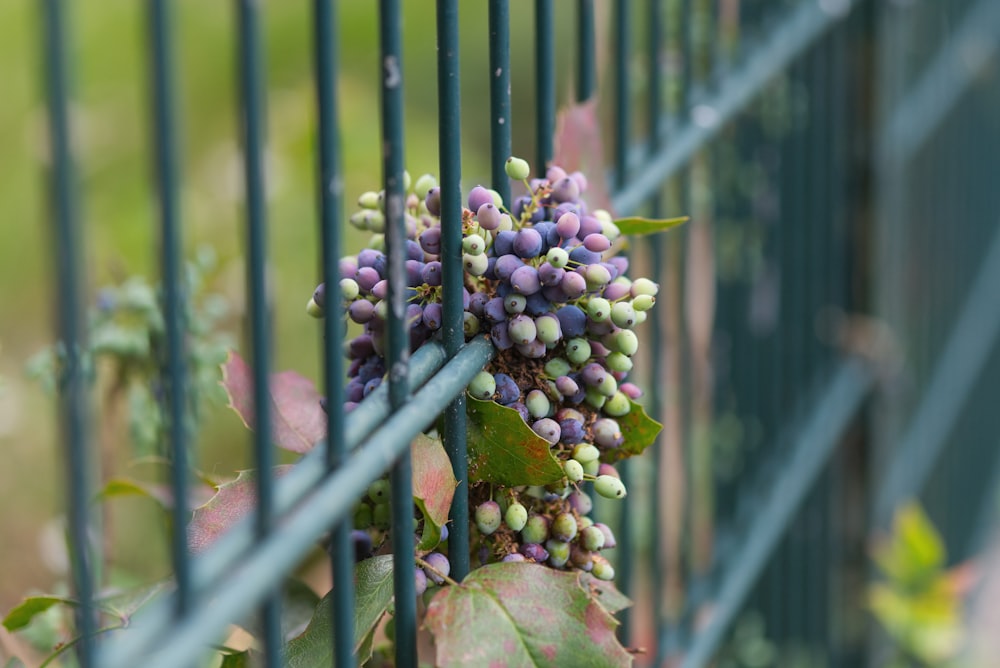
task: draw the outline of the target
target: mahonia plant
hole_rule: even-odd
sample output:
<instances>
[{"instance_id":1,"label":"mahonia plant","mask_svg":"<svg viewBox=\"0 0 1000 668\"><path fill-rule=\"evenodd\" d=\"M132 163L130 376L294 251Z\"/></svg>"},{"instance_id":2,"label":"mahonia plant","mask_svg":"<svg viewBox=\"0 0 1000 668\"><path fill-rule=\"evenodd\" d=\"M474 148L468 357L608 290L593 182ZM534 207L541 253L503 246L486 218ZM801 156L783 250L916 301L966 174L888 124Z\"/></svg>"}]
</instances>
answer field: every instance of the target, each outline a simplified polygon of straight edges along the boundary
<instances>
[{"instance_id":1,"label":"mahonia plant","mask_svg":"<svg viewBox=\"0 0 1000 668\"><path fill-rule=\"evenodd\" d=\"M640 344L636 330L656 303L657 284L646 278L629 278L627 257L615 254L623 245L622 230L605 210L590 210L582 198L588 185L585 175L549 165L543 177L531 178L529 163L513 156L506 161L507 176L525 185L526 193L507 205L496 191L478 185L469 191L462 215L464 333L467 339L485 333L498 353L468 386L470 468L469 495L473 507L473 563L482 566L499 562L536 562L558 570L586 572L598 580L612 580L615 572L605 555L617 542L609 526L591 518L593 502L583 483L605 498L622 499L628 493L613 464L651 445L660 427L635 402L642 390L627 379ZM345 347L349 363L345 410L350 412L382 383L386 372L385 333L388 304L387 257L385 253L383 192L363 192L349 223L374 234L368 247L339 261L339 286L318 285L305 308L314 317L345 316L361 330ZM406 175L406 319L411 351L436 335L442 327L441 192L433 175L423 175L412 183ZM388 480L376 480L354 510L355 546L359 560L374 554L389 528ZM418 593L445 583L451 566L442 546L420 543L415 575ZM542 465L522 475L503 458L511 445ZM482 421L503 421L506 441L500 449L483 442ZM674 226L685 219L659 221L621 220L628 232L652 232Z\"/></svg>"}]
</instances>

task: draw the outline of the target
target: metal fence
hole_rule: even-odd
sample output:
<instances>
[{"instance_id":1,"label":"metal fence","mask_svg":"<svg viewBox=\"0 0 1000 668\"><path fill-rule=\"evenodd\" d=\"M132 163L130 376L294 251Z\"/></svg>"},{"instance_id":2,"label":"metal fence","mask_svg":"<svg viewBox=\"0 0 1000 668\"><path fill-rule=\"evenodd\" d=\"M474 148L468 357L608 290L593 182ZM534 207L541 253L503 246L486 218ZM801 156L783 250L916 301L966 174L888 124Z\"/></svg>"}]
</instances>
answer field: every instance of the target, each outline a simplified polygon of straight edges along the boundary
<instances>
[{"instance_id":1,"label":"metal fence","mask_svg":"<svg viewBox=\"0 0 1000 668\"><path fill-rule=\"evenodd\" d=\"M611 202L616 215L691 213L688 228L634 248L632 262L647 265L663 287L646 367L650 406L667 426L653 455L629 465L630 506L620 514L619 582L637 601L621 632L650 651L638 661L697 666L732 655L733 627L752 614L776 653L769 665L862 665L869 653L869 630L850 621L862 611L867 536L904 499L921 494L958 560L981 546L1000 476L996 454L1000 254L997 215L1000 6L994 0L896 3L837 0L690 0L608 3L535 1L535 71L511 70L508 2L463 4L462 13L488 15L491 150L494 188L506 197L509 187L502 165L512 146L511 78L533 78L536 162L552 159L556 111L554 12L574 15L575 95L582 101L600 93L609 127ZM461 314L461 93L458 1L436 2L445 336L408 357L403 318L403 167L403 87L408 85L399 0L379 2L382 148L392 300L388 328L389 381L347 418L331 410L329 438L280 480L258 476L259 512L197 557L186 552L188 451L183 313L187 296L182 277L176 79L171 2L146 2L149 79L168 358L164 361L165 405L171 426L174 590L138 617L130 630L103 643L94 637L95 558L85 547L94 481L87 384L80 363L86 294L83 236L70 124L73 29L62 0L46 0L42 5L59 338L67 350L60 394L74 586L80 602L81 666L180 666L196 661L233 621L262 606L266 665L281 664L277 586L319 538L332 530L336 665L351 665L353 555L348 536L351 505L391 462L393 532L413 534L408 444L444 406L444 439L459 481L466 477L463 388L494 352L484 339L464 344ZM235 2L243 150L249 337L257 406L268 405L269 333L267 210L264 161L267 112L261 36L264 2ZM336 281L344 194L339 138L337 3L314 0L312 22L318 128L316 182L324 279ZM408 568L396 568L396 664L415 665L415 595ZM341 406L343 323L326 318L323 376L330 406ZM468 573L468 501L457 495L449 544L456 579ZM273 465L268 411L258 411L253 449L258 470ZM395 563L412 565L411 541L396 540ZM597 55L607 31L611 46L602 86Z\"/></svg>"}]
</instances>

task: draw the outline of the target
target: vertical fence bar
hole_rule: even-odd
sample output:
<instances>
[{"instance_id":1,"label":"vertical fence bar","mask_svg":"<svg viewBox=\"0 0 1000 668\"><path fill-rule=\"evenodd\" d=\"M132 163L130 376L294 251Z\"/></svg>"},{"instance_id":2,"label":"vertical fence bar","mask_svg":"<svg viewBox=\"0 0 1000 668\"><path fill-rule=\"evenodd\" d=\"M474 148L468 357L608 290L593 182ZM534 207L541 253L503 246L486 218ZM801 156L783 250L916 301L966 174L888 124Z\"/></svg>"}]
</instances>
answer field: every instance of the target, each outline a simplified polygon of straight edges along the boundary
<instances>
[{"instance_id":1,"label":"vertical fence bar","mask_svg":"<svg viewBox=\"0 0 1000 668\"><path fill-rule=\"evenodd\" d=\"M552 160L554 153L555 112L556 104L554 20L553 15L553 0L535 0L536 81L536 158L535 169L539 176L544 175L548 164Z\"/></svg>"},{"instance_id":2,"label":"vertical fence bar","mask_svg":"<svg viewBox=\"0 0 1000 668\"><path fill-rule=\"evenodd\" d=\"M382 128L382 144L386 226L386 244L389 279L389 315L386 332L390 407L395 410L403 406L409 395L408 363L409 343L406 322L406 278L404 262L406 258L405 197L403 180L404 162L401 3L397 0L380 0L380 27ZM395 657L397 666L416 666L416 602L413 543L414 525L412 498L412 468L409 449L405 449L390 470L391 498L391 518L393 550L395 606Z\"/></svg>"},{"instance_id":3,"label":"vertical fence bar","mask_svg":"<svg viewBox=\"0 0 1000 668\"><path fill-rule=\"evenodd\" d=\"M577 60L577 102L583 102L588 100L595 94L596 89L595 16L593 0L578 0L578 26L577 35L578 39Z\"/></svg>"},{"instance_id":4,"label":"vertical fence bar","mask_svg":"<svg viewBox=\"0 0 1000 668\"><path fill-rule=\"evenodd\" d=\"M649 88L646 111L648 127L648 155L654 156L662 147L660 120L662 113L662 70L660 66L663 44L663 3L658 0L649 0L647 21L647 67L649 72L648 83ZM658 500L662 498L659 476L654 474L653 502L649 521L644 524L652 538L652 552L649 570L652 582L653 596L653 627L656 646L652 664L661 666L665 653L664 643L666 611L664 603L664 596L667 579L661 571L665 561L663 542L660 538L664 523L664 510ZM650 401L653 407L653 417L660 423L664 422L663 395L659 380L659 371L663 365L663 345L653 345L651 359L653 371L650 386ZM654 278L658 283L662 281L663 262L660 250L663 244L659 242L659 237L653 237L657 240L648 246ZM663 459L663 439L659 435L652 451L653 471L660 471ZM662 214L662 194L658 192L650 201L649 214L655 219ZM651 330L652 340L658 342L663 340L660 316L651 317Z\"/></svg>"},{"instance_id":5,"label":"vertical fence bar","mask_svg":"<svg viewBox=\"0 0 1000 668\"><path fill-rule=\"evenodd\" d=\"M186 530L188 519L188 425L186 413L188 398L185 345L187 284L182 259L183 247L178 207L176 143L176 128L173 105L175 91L171 48L172 34L167 6L164 0L154 0L149 4L148 25L151 52L152 110L161 240L160 252L163 292L162 296L166 339L166 354L163 371L168 432L167 437L167 452L171 462L171 484L173 499L171 538L172 561L177 589L176 614L182 615L189 609L191 590Z\"/></svg>"},{"instance_id":6,"label":"vertical fence bar","mask_svg":"<svg viewBox=\"0 0 1000 668\"><path fill-rule=\"evenodd\" d=\"M509 181L505 171L505 159L511 155L510 83L510 24L508 0L489 0L489 44L491 127L491 172L492 188L500 194L505 204L510 205L510 190Z\"/></svg>"},{"instance_id":7,"label":"vertical fence bar","mask_svg":"<svg viewBox=\"0 0 1000 668\"><path fill-rule=\"evenodd\" d=\"M441 200L443 314L444 344L449 357L454 356L464 344L463 311L462 223L460 93L458 0L437 0L439 128L439 160ZM461 581L470 571L469 542L469 526L468 467L466 444L466 400L463 392L445 410L444 441L459 487L451 506L448 544L452 578Z\"/></svg>"},{"instance_id":8,"label":"vertical fence bar","mask_svg":"<svg viewBox=\"0 0 1000 668\"><path fill-rule=\"evenodd\" d=\"M254 0L238 0L239 39L239 71L243 129L247 240L247 259L246 272L252 365L255 430L253 434L254 459L257 470L257 498L256 529L258 540L264 540L271 533L273 522L273 503L271 425L269 377L270 362L269 299L267 282L266 193L264 169L265 125L264 74L260 33L259 3ZM262 605L264 655L266 666L278 666L281 657L280 603L276 594L271 594Z\"/></svg>"},{"instance_id":9,"label":"vertical fence bar","mask_svg":"<svg viewBox=\"0 0 1000 668\"><path fill-rule=\"evenodd\" d=\"M95 585L94 568L98 555L93 553L89 534L91 498L91 464L88 456L89 444L88 393L82 354L85 344L83 309L84 284L81 263L83 237L79 220L74 167L72 158L69 113L69 76L66 58L70 48L65 28L64 3L60 0L47 0L43 6L43 40L50 155L51 216L53 240L56 249L57 313L57 328L64 355L58 379L61 438L65 448L66 496L69 546L74 592L80 604L76 617L81 638L75 651L82 668L94 666L94 637L96 622L93 599Z\"/></svg>"},{"instance_id":10,"label":"vertical fence bar","mask_svg":"<svg viewBox=\"0 0 1000 668\"><path fill-rule=\"evenodd\" d=\"M345 461L343 362L341 345L344 338L345 324L336 309L339 302L339 260L341 253L340 231L342 224L343 190L340 156L340 135L337 84L339 62L337 6L335 0L314 0L313 10L314 50L314 70L316 79L318 134L318 195L322 277L326 291L326 315L323 321L323 371L328 423L325 454L327 469L332 472ZM353 568L354 553L350 535L352 521L348 518L331 527L331 562L333 587L332 631L335 665L341 668L356 665L353 654L354 596Z\"/></svg>"}]
</instances>

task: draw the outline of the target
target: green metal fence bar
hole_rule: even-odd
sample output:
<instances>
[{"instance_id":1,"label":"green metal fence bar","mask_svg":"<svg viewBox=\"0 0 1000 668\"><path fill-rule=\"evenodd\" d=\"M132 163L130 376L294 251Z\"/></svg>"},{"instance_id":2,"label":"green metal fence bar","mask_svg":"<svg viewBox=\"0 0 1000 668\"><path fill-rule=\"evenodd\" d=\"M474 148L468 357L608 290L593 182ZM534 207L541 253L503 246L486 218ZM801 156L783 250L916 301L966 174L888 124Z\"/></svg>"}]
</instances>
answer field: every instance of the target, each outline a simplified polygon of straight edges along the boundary
<instances>
[{"instance_id":1,"label":"green metal fence bar","mask_svg":"<svg viewBox=\"0 0 1000 668\"><path fill-rule=\"evenodd\" d=\"M685 166L690 158L715 135L727 122L746 107L774 77L783 71L825 32L847 16L847 10L856 3L846 1L844 13L831 14L823 11L817 3L803 3L793 10L776 25L761 45L745 56L743 64L735 67L721 79L714 91L700 102L714 111L712 122L700 124L686 123L671 137L671 143L654 158L647 159L648 150L642 146L632 159L635 163L629 185L611 198L616 215L629 215L639 210L644 202L670 178Z\"/></svg>"},{"instance_id":2,"label":"green metal fence bar","mask_svg":"<svg viewBox=\"0 0 1000 668\"><path fill-rule=\"evenodd\" d=\"M257 477L256 533L262 546L274 527L273 508L273 483L270 474L274 460L271 438L272 426L269 379L270 361L270 303L267 286L267 244L266 229L267 213L264 165L266 111L264 73L260 32L260 7L254 0L239 0L237 8L239 77L243 135L247 246L246 277L252 372L255 428L253 435L254 465L260 473ZM262 602L263 640L265 666L279 665L281 655L280 602L276 594L271 594Z\"/></svg>"},{"instance_id":3,"label":"green metal fence bar","mask_svg":"<svg viewBox=\"0 0 1000 668\"><path fill-rule=\"evenodd\" d=\"M81 353L85 345L83 308L85 288L81 264L83 239L70 132L69 107L69 75L66 56L71 47L65 27L64 3L60 0L46 0L43 6L43 32L42 37L51 161L49 176L52 206L51 219L56 266L56 320L58 335L63 347L62 367L58 378L61 437L64 447L63 454L71 567L74 593L79 603L76 619L81 638L75 652L82 668L94 667L94 635L97 623L93 600L95 588L95 566L100 559L89 537L90 521L90 500L92 496L89 426L89 402L86 374Z\"/></svg>"},{"instance_id":4,"label":"green metal fence bar","mask_svg":"<svg viewBox=\"0 0 1000 668\"><path fill-rule=\"evenodd\" d=\"M556 112L555 49L553 0L535 0L535 61L536 157L535 168L539 175L544 175L545 169L554 156L554 137Z\"/></svg>"},{"instance_id":5,"label":"green metal fence bar","mask_svg":"<svg viewBox=\"0 0 1000 668\"><path fill-rule=\"evenodd\" d=\"M491 188L499 193L505 204L510 205L510 185L505 170L505 161L511 154L511 120L510 96L511 92L510 65L510 27L509 0L489 0L488 11L489 33L490 90L491 166Z\"/></svg>"},{"instance_id":6,"label":"green metal fence bar","mask_svg":"<svg viewBox=\"0 0 1000 668\"><path fill-rule=\"evenodd\" d=\"M344 321L334 311L339 295L343 187L340 159L340 132L337 87L339 68L339 24L336 3L331 0L315 0L313 4L314 54L315 85L317 94L318 142L318 217L323 285L328 288L327 315L323 320L323 382L328 424L324 451L327 471L332 472L345 461L347 455L343 406L344 400L342 344L345 331ZM332 637L335 665L342 668L356 664L353 653L354 601L353 569L355 556L351 539L352 524L346 519L332 525L330 541L332 588Z\"/></svg>"},{"instance_id":7,"label":"green metal fence bar","mask_svg":"<svg viewBox=\"0 0 1000 668\"><path fill-rule=\"evenodd\" d=\"M142 665L146 668L174 668L202 656L210 644L218 640L230 623L242 619L253 605L274 586L275 580L293 568L330 526L348 516L354 503L365 491L370 483L385 471L386 464L408 450L410 441L429 427L441 405L463 392L471 379L496 354L492 344L482 336L471 341L399 409L393 413L353 451L347 461L312 490L300 503L281 517L281 541L265 541L227 565L228 569L212 583L196 584L204 593L205 605L196 607L184 618L172 626L166 625L151 629L151 614L136 620L136 628L122 638L146 629L143 642L122 643L102 658L101 667L124 668ZM168 603L155 616L162 622L172 606ZM196 574L203 557L195 556L191 571Z\"/></svg>"},{"instance_id":8,"label":"green metal fence bar","mask_svg":"<svg viewBox=\"0 0 1000 668\"><path fill-rule=\"evenodd\" d=\"M590 99L594 95L597 83L596 78L595 29L595 13L593 0L578 0L577 33L577 67L576 98L579 103Z\"/></svg>"},{"instance_id":9,"label":"green metal fence bar","mask_svg":"<svg viewBox=\"0 0 1000 668\"><path fill-rule=\"evenodd\" d=\"M381 0L379 19L381 70L381 106L383 173L388 284L389 317L386 326L386 363L388 374L390 408L397 412L406 405L410 390L407 369L409 353L409 334L406 319L406 245L403 122L403 82L401 6L398 0ZM404 448L398 455L390 471L391 532L393 549L393 577L395 600L395 661L397 666L416 666L416 603L413 542L414 524L412 501L412 468L409 448Z\"/></svg>"},{"instance_id":10,"label":"green metal fence bar","mask_svg":"<svg viewBox=\"0 0 1000 668\"><path fill-rule=\"evenodd\" d=\"M752 523L743 533L743 541L738 554L733 554L719 571L724 574L713 598L713 610L711 620L694 636L682 663L683 668L691 668L708 665L751 590L798 511L840 440L845 430L855 419L874 382L872 371L856 360L848 359L841 363L812 406L804 422L793 438L790 458L783 461L780 475L769 487L767 494Z\"/></svg>"},{"instance_id":11,"label":"green metal fence bar","mask_svg":"<svg viewBox=\"0 0 1000 668\"><path fill-rule=\"evenodd\" d=\"M458 0L437 0L439 134L439 162L441 201L443 316L443 338L446 352L449 357L456 355L464 345L463 300L464 268L462 262L462 220L463 210L461 186L461 117ZM467 493L455 494L449 515L448 554L453 578L460 582L470 571L469 501ZM443 433L445 446L461 491L467 488L468 466L466 443L466 396L460 393L445 411Z\"/></svg>"},{"instance_id":12,"label":"green metal fence bar","mask_svg":"<svg viewBox=\"0 0 1000 668\"><path fill-rule=\"evenodd\" d=\"M166 451L171 461L171 491L174 501L172 511L171 536L172 563L177 590L177 615L183 615L191 605L190 575L186 531L188 516L188 438L187 407L189 400L186 373L187 348L185 343L187 286L186 275L182 266L183 246L179 219L176 147L176 125L173 108L175 96L173 65L171 20L164 0L153 0L148 6L148 27L150 40L152 96L151 101L160 223L160 252L163 310L166 339L166 357L163 370L165 414L168 427Z\"/></svg>"}]
</instances>

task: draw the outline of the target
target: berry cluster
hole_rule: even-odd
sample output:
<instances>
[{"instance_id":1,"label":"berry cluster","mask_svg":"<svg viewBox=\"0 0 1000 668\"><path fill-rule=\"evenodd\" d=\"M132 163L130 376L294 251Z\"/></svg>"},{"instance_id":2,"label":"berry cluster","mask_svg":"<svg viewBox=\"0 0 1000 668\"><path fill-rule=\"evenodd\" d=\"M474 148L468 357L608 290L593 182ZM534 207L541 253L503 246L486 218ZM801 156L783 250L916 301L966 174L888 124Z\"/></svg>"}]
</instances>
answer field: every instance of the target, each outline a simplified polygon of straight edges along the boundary
<instances>
[{"instance_id":1,"label":"berry cluster","mask_svg":"<svg viewBox=\"0 0 1000 668\"><path fill-rule=\"evenodd\" d=\"M543 488L526 486L497 489L485 483L471 486L480 562L534 560L559 568L579 568L605 580L613 577L613 569L599 551L613 547L616 541L607 526L590 520L591 500L579 485L592 480L594 492L609 498L623 498L627 492L612 464L625 439L617 419L627 415L641 390L625 380L639 345L634 327L644 321L655 300L657 285L646 278L628 279L628 259L614 254L620 233L607 211L590 211L581 198L587 187L586 177L551 165L543 178L530 179L529 163L513 156L506 163L507 174L527 188L507 209L496 192L478 185L469 192L463 216L464 330L468 338L484 331L501 354L469 383L468 394L478 400L491 400L517 411L535 433L550 444L552 454L563 466L564 478ZM350 410L381 383L386 370L383 346L388 291L381 193L369 192L359 197L359 210L349 219L352 225L374 233L370 247L340 261L339 295L349 320L362 328L346 347L350 361L345 410ZM415 349L442 327L440 191L433 176L426 175L407 185L407 321L411 348ZM375 516L382 501L369 494L355 515L357 529L385 529ZM435 551L424 558L433 568L421 573L436 582L448 570L446 556ZM326 288L320 284L306 309L319 318L326 310Z\"/></svg>"}]
</instances>

